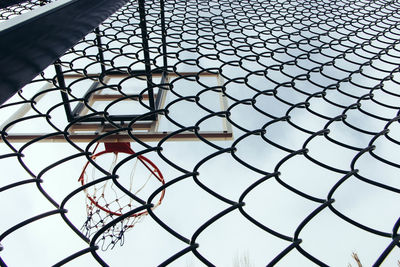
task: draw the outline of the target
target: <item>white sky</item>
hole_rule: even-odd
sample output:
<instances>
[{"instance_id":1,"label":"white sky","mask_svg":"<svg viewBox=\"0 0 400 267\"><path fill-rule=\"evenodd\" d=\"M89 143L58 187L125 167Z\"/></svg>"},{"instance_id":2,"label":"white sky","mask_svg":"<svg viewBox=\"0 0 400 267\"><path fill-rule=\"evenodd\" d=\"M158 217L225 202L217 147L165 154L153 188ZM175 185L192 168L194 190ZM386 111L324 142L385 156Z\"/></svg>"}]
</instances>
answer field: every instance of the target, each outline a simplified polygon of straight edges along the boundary
<instances>
[{"instance_id":1,"label":"white sky","mask_svg":"<svg viewBox=\"0 0 400 267\"><path fill-rule=\"evenodd\" d=\"M252 266L264 266L291 244L268 233L247 220L238 210L234 210L206 228L195 241L199 244L198 251L216 266L233 266L236 258L248 257ZM330 266L357 266L350 254L355 251L365 266L371 266L392 240L362 230L346 222L326 208L305 225L300 234L302 248ZM0 242L5 247L0 256L10 266L49 266L88 246L65 223L59 215L53 215L16 230ZM261 223L279 233L292 237L302 221L321 204L306 199L285 188L274 178L270 178L253 189L245 198L244 211ZM390 233L400 214L399 194L370 185L352 176L335 191L333 206L351 219L383 232ZM201 225L217 214L230 206L206 192L189 177L167 188L163 202L154 212L163 222L189 240ZM188 246L164 230L148 215L125 235L125 244L105 252L98 250L99 255L111 266L155 266ZM262 173L249 169L227 152L212 158L199 167L198 181L231 201L238 201L242 193L252 184L263 177ZM226 93L232 98L239 100L252 99L256 93L248 85L261 90L277 89L277 97L294 104L306 101L310 103L309 109L329 117L339 116L345 110L316 97L307 100L307 95L294 91L291 86L275 87L277 83L291 82L291 78L276 70L269 69L266 77L253 74L248 77L248 84L230 82L225 85ZM279 168L281 181L315 198L326 199L329 191L344 175L322 168L299 154L284 162ZM19 222L54 209L33 182L0 193L0 234ZM264 172L274 172L277 165L289 153L267 143L258 135L251 135L238 142L235 154L241 160ZM42 187L58 204L71 192L80 186L78 179L87 158L81 155L44 173ZM67 143L41 143L32 145L24 150L22 159L36 177L47 165L80 152ZM217 150L200 141L164 142L162 154L185 170L192 171L201 160ZM317 136L308 143L309 155L321 162L341 170L349 171L351 162L358 152L331 143L323 136ZM378 161L365 152L355 163L361 176L400 189L400 169ZM280 121L268 126L264 137L291 150L299 150L310 135L297 129L286 121ZM231 108L230 120L249 130L258 130L272 120L246 103ZM329 136L345 144L361 148L367 147L373 136L353 130L340 121L331 123ZM31 178L15 157L0 158L0 188L9 184ZM185 126L193 125L206 114L193 102L180 102L171 107L169 116ZM313 132L322 130L328 121L303 108L295 108L290 112L291 122ZM389 71L378 72L370 67L363 68L363 74L352 74L352 82L368 87L374 87L378 82L364 75L385 78L395 66L375 58L373 66ZM381 131L387 123L354 109L347 112L346 121L362 129L377 132ZM256 99L255 107L276 117L284 117L290 107L271 95L258 95ZM83 192L74 196L67 204L67 217L79 229L86 219L85 198ZM310 93L321 92L323 87L337 82L317 72L312 72L310 78L315 84L299 79L295 83L297 89ZM400 148L381 135L375 143L377 155L399 164ZM222 65L218 60L202 59L199 65L203 67L221 67L222 74L229 78L244 77L250 73L237 66ZM145 154L159 167L167 182L183 175L154 152ZM363 110L391 119L395 117L398 110L380 106L369 99L361 100ZM13 131L48 132L52 130L42 117L14 126ZM202 88L196 81L182 80L174 83L174 91L185 96L195 96ZM279 262L277 266L313 266L311 262L294 249ZM291 50L290 55L283 51L275 54L274 58L284 61L294 60L294 56L310 50L322 43L315 40ZM345 95L337 90L326 90L326 99L346 106L356 103L357 99ZM46 95L36 106L42 113L61 101L58 91ZM218 112L219 94L211 92L200 95L200 103ZM204 266L191 252L173 262L171 266ZM374 89L374 97L383 103L398 107L399 97ZM341 82L338 88L358 98L369 92L348 82ZM67 266L96 266L97 262L88 254L70 262ZM62 129L67 124L61 107L51 113L53 122ZM398 93L400 75L395 71L392 81L384 81L384 89ZM400 257L400 249L395 247L384 262L384 266L395 266ZM324 68L322 73L338 79L349 74L332 66ZM233 126L234 141L213 141L220 147L227 148L245 132ZM87 80L72 85L73 92L80 98L90 85ZM44 84L35 84L24 87L23 96L31 98ZM260 64L243 59L243 67L262 73L265 68ZM0 109L0 124L17 109L19 105ZM381 58L394 61L398 55L399 45L394 45ZM203 125L201 130L220 129L222 120L216 119ZM294 76L308 72L292 65L285 65L284 70ZM400 135L399 123L391 123L389 135L397 140ZM347 70L354 70L355 65L338 58L335 64ZM270 66L279 63L266 54L260 57L260 63ZM309 69L319 65L302 57L297 64ZM160 130L173 130L178 128L164 119L160 122ZM179 53L179 59L193 59L200 55L196 52ZM178 71L198 71L198 68L183 63L178 65ZM225 16L230 13L225 6L221 11L215 9L204 17L212 17L211 13ZM312 53L312 59L321 62L331 61L329 57ZM121 56L114 64L124 66L133 60ZM140 82L129 81L124 85L131 89L135 86L145 89ZM330 56L340 54L334 49L324 48L323 53ZM0 148L2 155L13 152L2 142ZM287 41L279 40L283 43L268 44L270 49L283 47ZM221 55L221 60L239 60L236 55ZM328 42L334 38L341 38L343 34L324 36ZM131 147L138 152L145 148L133 142ZM353 57L361 63L367 60L346 53L346 58ZM119 175L125 178L129 173L129 168L124 168ZM176 98L170 91L167 96L167 104ZM203 80L209 85L217 84L210 77ZM87 62L74 61L74 67L84 66ZM51 67L46 72L47 77L53 77L54 73ZM188 13L187 22L193 21L197 17ZM230 37L244 37L243 33L231 33ZM262 33L259 39L264 40L272 36ZM388 45L375 40L376 45L380 48ZM128 107L121 107L113 111L124 112ZM193 48L189 40L181 45ZM239 57L253 53L239 51ZM69 54L63 60L72 60L75 56ZM211 0L208 5L218 6L217 2ZM183 36L185 41L193 37L189 34ZM178 62L171 57L169 65ZM193 25L188 23L183 29L189 29ZM232 107L235 102L231 99L228 104ZM168 34L180 33L171 29ZM180 47L169 51L180 52ZM214 31L227 32L216 27ZM239 2L233 2L232 6L239 6ZM250 35L256 31L245 30ZM8 102L18 101L18 96ZM293 34L294 39L303 37ZM258 53L264 49L254 48ZM372 51L376 48L365 46ZM79 144L82 149L87 144Z\"/></svg>"}]
</instances>

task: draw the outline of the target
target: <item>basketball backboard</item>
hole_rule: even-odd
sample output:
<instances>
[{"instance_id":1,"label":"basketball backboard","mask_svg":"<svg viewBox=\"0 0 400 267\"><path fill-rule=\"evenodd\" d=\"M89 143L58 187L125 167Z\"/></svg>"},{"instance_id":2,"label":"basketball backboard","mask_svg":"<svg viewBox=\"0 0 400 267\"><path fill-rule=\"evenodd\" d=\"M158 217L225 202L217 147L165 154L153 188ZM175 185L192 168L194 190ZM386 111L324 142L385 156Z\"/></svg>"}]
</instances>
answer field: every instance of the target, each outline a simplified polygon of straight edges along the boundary
<instances>
[{"instance_id":1,"label":"basketball backboard","mask_svg":"<svg viewBox=\"0 0 400 267\"><path fill-rule=\"evenodd\" d=\"M211 140L228 140L233 138L231 124L225 117L228 106L228 101L222 90L224 81L222 76L216 72L195 72L169 73L157 72L152 74L153 88L146 87L148 79L144 72L130 73L119 73L113 72L102 75L98 74L88 75L68 74L55 78L53 83L48 81L30 84L30 86L43 86L32 97L31 102L22 103L1 126L7 134L2 137L11 142L26 142L36 140L51 142L65 142L67 138L74 142L89 142L96 139L100 142L158 141L168 136L173 135L167 140L194 140L200 138ZM22 126L27 116L34 116L35 112L40 110L40 114L47 114L46 120L50 121L55 128L44 132L44 128L33 125ZM195 111L188 103L197 101L200 108ZM198 121L208 114L218 114L201 121ZM174 120L168 115L169 111L174 113ZM45 138L41 139L44 135L55 133ZM65 86L66 90L60 89Z\"/></svg>"}]
</instances>

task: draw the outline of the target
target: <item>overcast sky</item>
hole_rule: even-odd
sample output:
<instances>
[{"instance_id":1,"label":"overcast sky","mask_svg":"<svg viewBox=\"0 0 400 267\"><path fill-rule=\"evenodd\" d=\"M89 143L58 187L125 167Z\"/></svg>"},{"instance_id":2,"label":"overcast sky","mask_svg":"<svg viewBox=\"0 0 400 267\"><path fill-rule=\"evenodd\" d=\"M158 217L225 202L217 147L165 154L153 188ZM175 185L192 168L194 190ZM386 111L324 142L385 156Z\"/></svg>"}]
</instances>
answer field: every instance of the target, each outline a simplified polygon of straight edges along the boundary
<instances>
[{"instance_id":1,"label":"overcast sky","mask_svg":"<svg viewBox=\"0 0 400 267\"><path fill-rule=\"evenodd\" d=\"M376 28L361 30L359 25L334 31L294 46L287 45L314 36L325 28L331 29L343 21L333 21L318 28L310 27L309 31L299 29L319 19L299 21L279 30L273 28L282 23L277 19L260 27L256 22L265 22L267 11L257 7L274 8L263 2L250 7L237 1L212 1L197 3L206 10L186 14L185 20L181 21L182 7L191 10L195 3L167 5L171 18L168 40L171 44L169 66L184 60L175 67L178 72L198 71L202 68L219 68L222 75L233 129L233 140L212 142L222 148L230 148L236 140L234 156L229 152L219 154L200 165L200 161L218 150L199 140L163 143L160 154L187 172L198 171L197 177L188 177L168 187L161 205L154 210L156 216L175 231L189 240L206 221L231 206L204 190L199 184L236 203L246 189L268 173L280 172L279 181L274 177L265 180L250 191L243 200L245 212L260 223L281 235L293 238L301 223L322 204L314 200L326 200L330 191L351 169L351 164L361 149L368 147L373 137L385 128L388 121L396 117L398 112L400 75L392 62L398 60L400 46L387 44L398 29L389 31L389 24L380 25L381 35ZM381 232L391 233L400 213L400 176L399 169L376 159L368 153L362 153L354 164L359 176L395 188L391 191L367 183L352 175L336 189L332 206L350 219ZM248 258L252 266L265 266L292 243L263 230L235 209L205 228L195 240L200 254L216 266L233 266L238 258ZM301 248L330 266L357 265L350 255L355 251L365 266L372 265L393 240L363 230L343 220L326 207L304 226L300 233ZM0 242L4 248L0 256L10 266L49 266L88 246L68 226L57 213L14 231ZM110 250L97 252L110 266L155 266L189 246L163 229L152 217L146 216L125 234L125 243ZM37 143L24 148L22 161L32 172L31 176L15 157L0 158L0 187L36 177L50 164L81 152L68 143ZM0 233L29 218L54 209L34 182L0 192ZM88 159L81 155L48 170L41 176L43 189L58 203L79 186L78 178ZM172 90L167 91L166 105L181 97L199 97L200 104L216 112L221 111L219 92L210 91L197 95L202 89L219 85L216 77L179 79L171 77ZM208 113L193 101L180 101L170 106L168 116L185 127L193 126ZM66 206L68 219L79 229L86 220L86 201L84 192L72 196ZM376 155L400 165L400 146L380 135L374 142ZM168 183L184 174L153 151L145 154L159 168ZM54 132L43 116L13 126L13 132ZM278 266L313 266L312 262L294 249L279 262ZM58 91L48 93L34 106L43 113L62 101ZM190 61L205 53L216 54L215 48L205 45L197 48L192 38L197 35L189 30L199 28L199 42L215 44L217 50L229 49L217 57L201 58L196 66ZM145 84L135 79L120 83L121 79L109 80L109 85L120 85L131 93L145 89ZM348 146L335 144L322 135L313 137L306 145L310 159L301 154L291 155L290 151L300 151L311 134L329 128L329 137ZM205 265L190 251L170 265L175 266L201 266ZM67 125L62 105L51 113L51 121L62 130ZM90 79L84 79L71 85L72 95L81 98L91 83ZM98 263L89 253L70 262L68 266L94 266ZM55 88L41 81L24 87L22 95L29 99L44 86ZM293 10L283 8L291 6L308 17L307 6L290 0L285 5L273 7L290 14ZM213 118L201 124L201 130L222 130L223 118ZM71 53L62 59L73 63L74 70L87 65L89 61ZM372 31L378 38L353 53L344 53L347 49L364 40L358 37L372 38ZM400 247L395 247L384 262L384 266L395 266L400 257ZM0 109L0 125L19 108L21 104ZM117 171L122 184L129 178L133 160ZM350 109L345 112L347 125L339 120L326 124L359 100L362 109ZM121 47L124 42L112 42L114 32L107 28L104 40L110 47ZM145 201L160 184L152 179L141 196ZM162 116L159 131L173 131L179 128ZM133 59L128 56L117 56L113 61L114 66L129 66ZM341 43L335 43L329 48L326 44L317 54L315 48L340 38L352 31L356 33ZM400 126L395 122L390 124L390 137L398 141ZM386 78L381 87L373 90L373 99L385 104L381 105L369 98L359 99ZM132 112L131 106L121 105L111 110L117 113ZM262 15L249 20L239 20L251 14L252 8ZM12 153L10 148L0 143L1 155ZM246 131L265 129L265 133L245 136ZM140 152L146 148L137 143L131 143L133 150ZM275 38L284 32L292 32L291 39ZM47 79L54 76L53 67L49 67L44 75ZM316 71L310 70L328 62L334 63ZM354 4L347 4L346 10L361 9ZM105 56L109 59L119 53L114 50ZM87 42L77 45L77 50L87 48ZM21 97L16 96L7 103L21 101ZM138 51L134 44L123 49ZM89 55L98 53L92 48L86 50ZM259 48L256 42L267 43L266 47ZM372 58L370 66L359 66ZM284 119L272 121L290 115L290 123ZM252 23L258 25L251 29L244 27ZM271 12L270 17L279 17L279 13ZM309 58L302 56L308 51L312 51ZM324 169L323 163L335 170ZM26 116L37 114L33 109ZM240 43L246 36L248 44ZM305 108L302 102L309 102L309 107ZM257 63L252 57L258 53ZM98 71L98 63L91 70ZM13 144L17 149L24 144ZM377 7L372 4L364 10ZM376 53L381 53L379 57L372 59ZM338 81L350 75L351 79ZM365 113L380 115L383 119ZM83 150L87 144L78 144ZM148 146L157 147L156 141ZM348 73L361 69L360 73ZM179 46L172 44L180 40ZM221 64L230 60L231 64ZM234 39L231 43L222 42Z\"/></svg>"}]
</instances>

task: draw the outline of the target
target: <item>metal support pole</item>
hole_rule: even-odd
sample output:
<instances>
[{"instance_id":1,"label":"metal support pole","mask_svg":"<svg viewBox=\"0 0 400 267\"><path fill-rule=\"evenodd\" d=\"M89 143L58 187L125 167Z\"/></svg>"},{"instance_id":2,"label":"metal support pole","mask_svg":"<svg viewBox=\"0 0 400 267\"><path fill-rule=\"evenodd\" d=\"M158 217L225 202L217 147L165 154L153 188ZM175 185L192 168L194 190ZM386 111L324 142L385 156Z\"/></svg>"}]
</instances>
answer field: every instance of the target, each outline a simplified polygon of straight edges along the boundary
<instances>
[{"instance_id":1,"label":"metal support pole","mask_svg":"<svg viewBox=\"0 0 400 267\"><path fill-rule=\"evenodd\" d=\"M140 23L142 39L142 43L144 52L145 70L146 74L148 91L149 97L149 104L151 109L154 110L155 107L154 102L154 98L152 77L150 59L148 40L149 38L147 30L146 18L145 9L145 5L144 0L138 0L140 17Z\"/></svg>"},{"instance_id":2,"label":"metal support pole","mask_svg":"<svg viewBox=\"0 0 400 267\"><path fill-rule=\"evenodd\" d=\"M105 73L106 69L105 68L104 54L103 54L101 38L99 28L97 27L96 29L95 27L96 41L98 49L98 54L101 66L101 70L102 74Z\"/></svg>"},{"instance_id":3,"label":"metal support pole","mask_svg":"<svg viewBox=\"0 0 400 267\"><path fill-rule=\"evenodd\" d=\"M165 13L164 0L160 0L161 17L161 21L162 39L162 46L163 52L162 50L163 56L163 63L164 71L167 71L167 65L168 67L167 58L167 53L166 38L167 34L165 24Z\"/></svg>"},{"instance_id":4,"label":"metal support pole","mask_svg":"<svg viewBox=\"0 0 400 267\"><path fill-rule=\"evenodd\" d=\"M58 83L61 90L61 95L63 102L67 118L67 119L69 122L73 120L72 112L71 111L71 107L69 101L68 95L66 92L66 86L63 73L61 67L61 62L58 60L57 60L54 65L55 67Z\"/></svg>"}]
</instances>

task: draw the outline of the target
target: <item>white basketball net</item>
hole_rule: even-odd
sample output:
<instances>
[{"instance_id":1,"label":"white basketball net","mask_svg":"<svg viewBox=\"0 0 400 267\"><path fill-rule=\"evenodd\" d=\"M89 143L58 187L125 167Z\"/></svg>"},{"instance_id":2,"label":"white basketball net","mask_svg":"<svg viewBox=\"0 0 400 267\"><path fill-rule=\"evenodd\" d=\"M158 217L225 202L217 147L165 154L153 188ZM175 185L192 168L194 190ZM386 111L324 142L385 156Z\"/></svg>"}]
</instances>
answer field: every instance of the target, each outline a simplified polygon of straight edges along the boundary
<instances>
[{"instance_id":1,"label":"white basketball net","mask_svg":"<svg viewBox=\"0 0 400 267\"><path fill-rule=\"evenodd\" d=\"M86 202L87 219L81 229L87 237L91 237L106 225L122 215L142 205L118 188L112 179L109 179L104 182L101 182L87 188L84 191L87 197ZM135 224L143 220L148 213L142 210L114 224L106 229L96 243L104 250L111 248L112 250L119 241L122 246L124 242L124 233L133 228ZM156 183L160 186L159 178L155 176L155 170L138 172L138 167L146 164L138 156L133 160L129 161L129 165L131 169L128 180L122 185L136 196L141 197L141 194L145 189L149 182ZM83 180L82 184L86 184L100 178L102 173L96 168L92 164L88 164L82 174ZM114 155L108 171L112 173L118 161L118 155L123 153L108 153L92 158L99 166L104 166L103 162L99 163L100 157L107 156L109 162L110 155ZM154 209L161 204L163 193L161 199L151 208Z\"/></svg>"}]
</instances>

